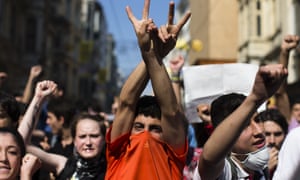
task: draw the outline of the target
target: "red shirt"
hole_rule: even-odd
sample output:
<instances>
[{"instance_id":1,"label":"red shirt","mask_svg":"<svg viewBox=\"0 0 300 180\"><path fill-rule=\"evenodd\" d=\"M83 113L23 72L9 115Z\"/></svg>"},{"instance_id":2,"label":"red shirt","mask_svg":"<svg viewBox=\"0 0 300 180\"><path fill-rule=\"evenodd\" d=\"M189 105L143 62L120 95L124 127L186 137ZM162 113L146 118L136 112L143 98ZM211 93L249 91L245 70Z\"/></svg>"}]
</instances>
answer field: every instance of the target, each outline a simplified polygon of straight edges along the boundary
<instances>
[{"instance_id":1,"label":"red shirt","mask_svg":"<svg viewBox=\"0 0 300 180\"><path fill-rule=\"evenodd\" d=\"M185 162L187 151L187 144L183 147L185 154L177 155L169 145L163 142L152 137L148 131L135 135L126 134L121 136L113 142L110 142L110 131L109 131L106 138L107 144L106 154L107 158L107 163L106 180L129 180L133 179L152 180L158 179L163 180L181 180L183 177L183 169Z\"/></svg>"}]
</instances>

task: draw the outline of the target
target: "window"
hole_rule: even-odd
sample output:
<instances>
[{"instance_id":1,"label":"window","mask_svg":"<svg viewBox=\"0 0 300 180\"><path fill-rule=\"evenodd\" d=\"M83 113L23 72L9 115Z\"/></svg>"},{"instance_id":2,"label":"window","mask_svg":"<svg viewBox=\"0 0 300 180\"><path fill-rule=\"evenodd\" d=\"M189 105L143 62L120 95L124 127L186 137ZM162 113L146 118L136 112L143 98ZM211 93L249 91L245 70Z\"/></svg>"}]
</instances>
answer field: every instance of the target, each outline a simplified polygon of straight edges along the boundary
<instances>
[{"instance_id":1,"label":"window","mask_svg":"<svg viewBox=\"0 0 300 180\"><path fill-rule=\"evenodd\" d=\"M256 36L258 36L258 37L262 35L261 32L262 29L261 25L262 21L261 23L261 4L260 0L257 0L256 3Z\"/></svg>"},{"instance_id":2,"label":"window","mask_svg":"<svg viewBox=\"0 0 300 180\"><path fill-rule=\"evenodd\" d=\"M256 2L256 9L259 11L261 8L261 4L259 0Z\"/></svg>"},{"instance_id":3,"label":"window","mask_svg":"<svg viewBox=\"0 0 300 180\"><path fill-rule=\"evenodd\" d=\"M257 36L261 36L261 16L259 15L257 15L256 24L256 29L257 27L256 32Z\"/></svg>"}]
</instances>

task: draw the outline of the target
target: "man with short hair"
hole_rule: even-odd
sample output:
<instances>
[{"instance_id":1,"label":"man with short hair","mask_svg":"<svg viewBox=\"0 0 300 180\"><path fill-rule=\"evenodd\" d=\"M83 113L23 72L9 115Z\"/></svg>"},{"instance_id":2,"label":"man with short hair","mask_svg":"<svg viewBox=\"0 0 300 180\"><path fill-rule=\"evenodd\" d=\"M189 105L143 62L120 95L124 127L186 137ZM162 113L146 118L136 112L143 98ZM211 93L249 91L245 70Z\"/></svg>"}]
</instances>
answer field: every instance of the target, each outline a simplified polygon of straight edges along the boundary
<instances>
[{"instance_id":1,"label":"man with short hair","mask_svg":"<svg viewBox=\"0 0 300 180\"><path fill-rule=\"evenodd\" d=\"M263 132L263 127L261 122L256 122L253 117L258 107L272 95L273 95L287 76L287 69L279 64L274 64L260 67L256 75L254 84L252 90L248 96L234 93L221 96L215 100L213 102L211 106L211 117L215 130L205 144L199 160L198 169L195 173L194 178L195 180L200 179L204 180L219 179L257 179L262 180L268 178L266 174L262 171L266 168L268 160L268 150L265 145L265 138Z\"/></svg>"},{"instance_id":2,"label":"man with short hair","mask_svg":"<svg viewBox=\"0 0 300 180\"><path fill-rule=\"evenodd\" d=\"M285 138L288 132L288 124L286 119L278 109L268 109L259 113L254 119L258 122L263 122L264 129L264 133L266 137L266 143L269 149L269 156L268 167L271 179L276 168L278 161L278 153Z\"/></svg>"},{"instance_id":3,"label":"man with short hair","mask_svg":"<svg viewBox=\"0 0 300 180\"><path fill-rule=\"evenodd\" d=\"M188 12L177 25L173 25L174 11L174 2L170 2L170 7L168 24L163 26L159 30L155 26L152 19L148 18L150 0L145 0L143 15L141 20L137 20L132 13L129 7L126 8L128 16L134 27L138 40L139 45L143 60L131 74L125 83L121 91L118 110L112 126L107 135L107 159L108 163L106 175L106 179L112 180L127 179L147 179L151 180L158 179L182 179L183 170L187 149L187 122L183 112L175 97L169 77L162 61L165 56L174 48L178 34L190 16ZM155 96L148 96L140 97L148 82L150 77Z\"/></svg>"}]
</instances>

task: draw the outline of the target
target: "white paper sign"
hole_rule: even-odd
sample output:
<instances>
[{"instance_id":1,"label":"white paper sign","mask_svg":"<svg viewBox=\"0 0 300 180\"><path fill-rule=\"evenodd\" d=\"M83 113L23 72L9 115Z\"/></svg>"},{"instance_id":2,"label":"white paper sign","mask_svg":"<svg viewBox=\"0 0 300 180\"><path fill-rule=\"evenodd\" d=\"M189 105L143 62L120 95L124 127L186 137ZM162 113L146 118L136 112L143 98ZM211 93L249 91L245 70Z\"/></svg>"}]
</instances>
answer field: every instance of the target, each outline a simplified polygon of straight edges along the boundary
<instances>
[{"instance_id":1,"label":"white paper sign","mask_svg":"<svg viewBox=\"0 0 300 180\"><path fill-rule=\"evenodd\" d=\"M203 65L184 67L183 70L183 76L185 95L185 101L186 115L190 123L191 122L203 122L198 116L196 108L200 104L209 104L216 98L222 95L234 92L243 94L248 95L251 91L258 68L258 65L238 63L232 64L225 64Z\"/></svg>"}]
</instances>

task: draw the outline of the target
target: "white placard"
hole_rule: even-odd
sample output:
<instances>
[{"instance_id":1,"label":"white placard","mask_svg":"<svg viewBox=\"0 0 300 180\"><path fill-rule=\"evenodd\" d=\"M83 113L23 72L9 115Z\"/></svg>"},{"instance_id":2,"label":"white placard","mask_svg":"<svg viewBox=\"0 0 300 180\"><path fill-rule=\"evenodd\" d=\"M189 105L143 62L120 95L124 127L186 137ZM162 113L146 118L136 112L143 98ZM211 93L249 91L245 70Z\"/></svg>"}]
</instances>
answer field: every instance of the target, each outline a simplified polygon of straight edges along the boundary
<instances>
[{"instance_id":1,"label":"white placard","mask_svg":"<svg viewBox=\"0 0 300 180\"><path fill-rule=\"evenodd\" d=\"M183 76L185 96L185 105L186 115L190 123L191 122L203 122L198 116L196 109L197 105L204 103L209 104L216 98L222 95L235 92L236 93L240 93L246 95L248 95L251 91L258 68L258 65L238 63L232 64L221 64L207 65L189 66L183 68Z\"/></svg>"}]
</instances>

